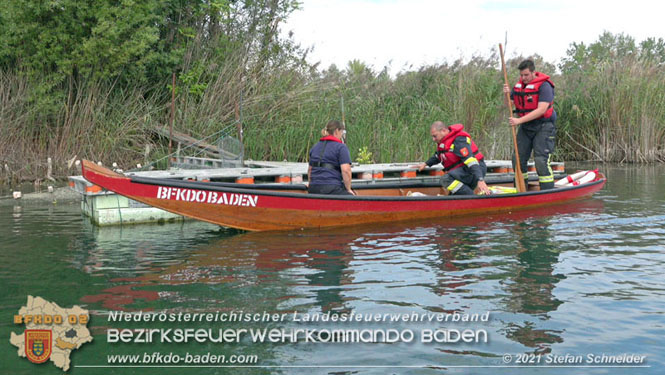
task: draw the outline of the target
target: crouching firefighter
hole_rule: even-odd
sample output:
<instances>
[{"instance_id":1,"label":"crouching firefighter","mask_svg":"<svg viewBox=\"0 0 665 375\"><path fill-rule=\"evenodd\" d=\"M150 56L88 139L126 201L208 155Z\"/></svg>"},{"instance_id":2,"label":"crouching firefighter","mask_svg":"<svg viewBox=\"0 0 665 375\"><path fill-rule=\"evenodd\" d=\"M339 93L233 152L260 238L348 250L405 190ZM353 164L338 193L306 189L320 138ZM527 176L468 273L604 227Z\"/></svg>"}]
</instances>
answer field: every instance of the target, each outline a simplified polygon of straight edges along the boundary
<instances>
[{"instance_id":1,"label":"crouching firefighter","mask_svg":"<svg viewBox=\"0 0 665 375\"><path fill-rule=\"evenodd\" d=\"M442 162L446 174L442 178L442 185L447 194L462 195L472 195L477 187L481 194L491 194L489 188L484 180L487 170L484 158L462 124L447 126L442 121L435 121L430 128L432 139L437 145L437 152L425 162L415 166L419 171Z\"/></svg>"}]
</instances>

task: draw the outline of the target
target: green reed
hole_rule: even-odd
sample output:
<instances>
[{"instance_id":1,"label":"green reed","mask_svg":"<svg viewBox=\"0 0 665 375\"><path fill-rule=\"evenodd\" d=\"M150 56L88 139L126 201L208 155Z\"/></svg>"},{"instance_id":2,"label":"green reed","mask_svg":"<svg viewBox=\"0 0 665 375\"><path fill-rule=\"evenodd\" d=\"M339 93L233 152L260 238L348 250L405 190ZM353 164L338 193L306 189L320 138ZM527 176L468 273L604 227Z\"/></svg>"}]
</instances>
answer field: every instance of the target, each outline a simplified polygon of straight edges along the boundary
<instances>
[{"instance_id":1,"label":"green reed","mask_svg":"<svg viewBox=\"0 0 665 375\"><path fill-rule=\"evenodd\" d=\"M224 64L200 61L204 74L179 73L177 85L175 128L199 138L214 144L223 129L227 135L238 136L234 122L241 121L244 132L245 157L257 160L307 161L309 150L319 138L321 130L330 119L342 119L342 97L349 148L354 160L359 149L366 146L376 163L424 161L435 150L429 135L429 125L436 120L452 123L463 123L488 159L508 159L512 153L512 142L501 90L503 79L495 56L426 67L392 77L384 72L375 72L358 62L341 71L332 68L322 73L297 67L280 66L259 71L244 69L243 56L228 56ZM116 162L126 169L144 161L146 146L150 149L148 159L153 160L166 155L166 142L151 131L156 127L167 125L170 117L170 78L152 86L120 87L110 83L85 83L54 94L40 94L40 87L48 86L48 82L28 78L20 72L2 71L0 75L0 160L1 178L44 178L46 157L54 158L55 174L61 176L77 173L65 163L73 157L103 161L107 165ZM624 57L605 61L583 69L564 69L562 73L550 72L556 85L555 107L559 115L556 159L565 161L594 159L612 162L648 162L665 161L665 67L658 63ZM516 64L521 58L509 60L511 82L517 78ZM552 65L538 64L549 70Z\"/></svg>"},{"instance_id":2,"label":"green reed","mask_svg":"<svg viewBox=\"0 0 665 375\"><path fill-rule=\"evenodd\" d=\"M563 138L559 144L565 155L571 158L591 159L614 162L652 162L665 160L665 67L631 58L624 58L619 60L602 62L593 69L562 76L561 99L557 101L560 112L559 130Z\"/></svg>"}]
</instances>

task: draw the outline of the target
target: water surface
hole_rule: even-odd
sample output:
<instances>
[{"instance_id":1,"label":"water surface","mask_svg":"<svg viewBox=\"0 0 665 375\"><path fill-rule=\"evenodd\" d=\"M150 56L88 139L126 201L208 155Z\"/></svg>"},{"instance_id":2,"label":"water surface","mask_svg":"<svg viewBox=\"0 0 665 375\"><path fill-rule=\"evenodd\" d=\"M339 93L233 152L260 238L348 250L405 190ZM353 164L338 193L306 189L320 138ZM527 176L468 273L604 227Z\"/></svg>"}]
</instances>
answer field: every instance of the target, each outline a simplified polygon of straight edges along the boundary
<instances>
[{"instance_id":1,"label":"water surface","mask_svg":"<svg viewBox=\"0 0 665 375\"><path fill-rule=\"evenodd\" d=\"M0 351L0 366L13 374L62 373L51 364L35 365L17 357L15 348L8 343L10 331L20 333L24 327L12 325L12 317L32 294L68 307L78 304L92 312L90 328L95 340L72 353L72 374L228 373L423 374L467 373L482 374L659 374L665 364L662 348L665 331L665 168L661 166L603 166L609 181L606 188L589 200L534 210L472 218L279 233L241 233L198 222L99 228L83 217L77 204L27 205L0 204L0 282L6 290L0 298L0 336L6 340ZM414 340L389 343L336 342L254 343L247 339L232 343L132 344L107 343L107 328L181 328L244 329L391 330L414 333ZM102 368L85 366L107 365L108 354L155 353L257 355L256 367ZM106 316L113 311L185 313L220 312L286 314L284 321L189 323L110 323ZM544 366L545 357L626 354L646 355L648 367L634 368ZM428 316L490 313L488 322L387 321L357 322L298 322L303 316ZM487 331L488 342L421 342L423 331L434 330ZM527 354L542 361L537 367L506 367L505 354L511 355L511 366L518 356Z\"/></svg>"}]
</instances>

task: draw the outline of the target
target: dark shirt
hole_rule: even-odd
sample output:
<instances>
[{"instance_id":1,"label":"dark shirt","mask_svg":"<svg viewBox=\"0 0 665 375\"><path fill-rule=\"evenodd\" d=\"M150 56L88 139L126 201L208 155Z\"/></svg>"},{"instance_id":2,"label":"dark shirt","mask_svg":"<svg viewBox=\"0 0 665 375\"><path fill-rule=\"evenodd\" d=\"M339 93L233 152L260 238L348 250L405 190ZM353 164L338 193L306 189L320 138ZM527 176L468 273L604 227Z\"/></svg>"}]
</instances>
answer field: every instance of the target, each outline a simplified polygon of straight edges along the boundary
<instances>
[{"instance_id":1,"label":"dark shirt","mask_svg":"<svg viewBox=\"0 0 665 375\"><path fill-rule=\"evenodd\" d=\"M539 94L539 102L544 102L553 103L554 97L554 89L549 82L543 82L539 89L538 96ZM554 109L552 115L550 118L553 123L555 123L557 118L557 114ZM511 100L513 99L514 87L511 91Z\"/></svg>"},{"instance_id":2,"label":"dark shirt","mask_svg":"<svg viewBox=\"0 0 665 375\"><path fill-rule=\"evenodd\" d=\"M344 186L340 168L341 164L351 164L350 154L348 148L345 144L333 141L320 141L311 149L309 155L310 165L319 161L330 164L338 168L334 169L312 166L309 185L337 185Z\"/></svg>"}]
</instances>

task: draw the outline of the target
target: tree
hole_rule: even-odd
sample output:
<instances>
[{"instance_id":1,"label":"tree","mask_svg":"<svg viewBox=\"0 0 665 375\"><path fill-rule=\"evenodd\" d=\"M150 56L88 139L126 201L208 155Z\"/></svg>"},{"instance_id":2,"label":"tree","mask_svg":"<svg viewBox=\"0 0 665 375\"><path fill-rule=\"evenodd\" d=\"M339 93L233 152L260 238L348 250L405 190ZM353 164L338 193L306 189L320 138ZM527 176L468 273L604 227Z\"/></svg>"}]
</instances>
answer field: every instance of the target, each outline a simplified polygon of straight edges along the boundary
<instances>
[{"instance_id":1,"label":"tree","mask_svg":"<svg viewBox=\"0 0 665 375\"><path fill-rule=\"evenodd\" d=\"M155 55L155 47L159 37L160 20L165 11L158 0L104 2L71 0L49 1L32 1L8 0L5 4L2 17L6 27L0 37L3 44L8 47L2 59L6 67L26 69L31 76L47 76L57 82L64 82L67 78L77 82L82 79L92 80L101 79L115 79L121 76L128 81L146 81L146 70L153 69L158 60Z\"/></svg>"},{"instance_id":2,"label":"tree","mask_svg":"<svg viewBox=\"0 0 665 375\"><path fill-rule=\"evenodd\" d=\"M567 51L567 56L563 58L559 67L563 73L584 72L594 71L602 64L607 62L620 61L638 60L646 63L651 62L658 64L665 63L665 43L662 38L649 38L637 44L634 38L623 33L617 34L613 34L609 32L605 32L599 36L598 40L588 45L582 42L578 43L576 42L572 43Z\"/></svg>"}]
</instances>

